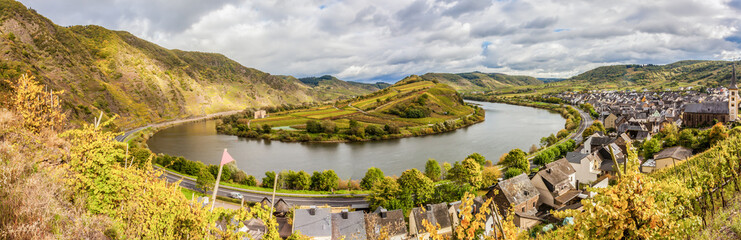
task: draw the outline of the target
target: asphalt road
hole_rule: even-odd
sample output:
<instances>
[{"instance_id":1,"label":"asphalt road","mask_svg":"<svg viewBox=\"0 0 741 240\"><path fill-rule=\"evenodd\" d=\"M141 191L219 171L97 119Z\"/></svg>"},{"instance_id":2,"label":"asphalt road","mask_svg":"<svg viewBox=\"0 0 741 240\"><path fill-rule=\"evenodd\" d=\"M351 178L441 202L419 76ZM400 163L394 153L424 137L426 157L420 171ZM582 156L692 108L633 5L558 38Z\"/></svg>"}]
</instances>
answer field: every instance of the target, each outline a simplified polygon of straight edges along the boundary
<instances>
[{"instance_id":1,"label":"asphalt road","mask_svg":"<svg viewBox=\"0 0 741 240\"><path fill-rule=\"evenodd\" d=\"M593 121L593 120L589 114L583 111L576 106L572 106L580 113L581 117L581 122L579 127L575 134L571 137L576 141L577 144L582 142L583 141L582 137L582 133L590 126Z\"/></svg>"},{"instance_id":2,"label":"asphalt road","mask_svg":"<svg viewBox=\"0 0 741 240\"><path fill-rule=\"evenodd\" d=\"M291 205L315 205L319 206L326 205L334 207L343 207L355 205L366 205L365 195L336 194L332 196L316 194L296 194L276 193L276 200L282 198L287 203ZM150 127L160 127L182 123L238 113L240 111L230 111L211 114L205 116L176 120L144 126L127 131L123 134L116 137L115 140L121 142L125 141L128 137L137 132ZM235 188L227 186L220 186L217 195L227 197L230 192L238 192L242 194L245 201L257 202L261 201L265 196L271 199L273 193L245 189ZM182 180L179 185L192 190L199 191L196 187L195 179L177 174L169 171L165 171L164 177L169 182L173 183Z\"/></svg>"},{"instance_id":3,"label":"asphalt road","mask_svg":"<svg viewBox=\"0 0 741 240\"><path fill-rule=\"evenodd\" d=\"M302 197L298 194L293 194L277 193L275 198L276 202L280 197L287 203L292 206L297 205L308 206L313 205L320 206L327 205L333 207L348 207L354 205L363 205L367 204L365 196L349 197L310 197L306 196ZM271 200L272 193L263 192L237 188L221 185L219 188L217 195L219 196L228 197L228 193L236 192L241 193L245 201L254 202L260 202L265 197ZM197 191L195 179L177 174L167 171L165 171L164 177L168 180L166 181L173 183L182 180L179 185L182 187ZM323 196L321 195L310 195L313 196Z\"/></svg>"}]
</instances>

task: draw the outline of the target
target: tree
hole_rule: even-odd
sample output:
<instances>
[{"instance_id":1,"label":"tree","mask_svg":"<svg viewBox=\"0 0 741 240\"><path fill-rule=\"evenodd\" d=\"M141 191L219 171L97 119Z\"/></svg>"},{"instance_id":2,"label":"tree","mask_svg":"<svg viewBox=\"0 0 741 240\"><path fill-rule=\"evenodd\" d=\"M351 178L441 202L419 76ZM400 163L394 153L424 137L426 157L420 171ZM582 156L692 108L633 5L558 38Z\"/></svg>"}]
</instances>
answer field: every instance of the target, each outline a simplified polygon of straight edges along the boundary
<instances>
[{"instance_id":1,"label":"tree","mask_svg":"<svg viewBox=\"0 0 741 240\"><path fill-rule=\"evenodd\" d=\"M385 134L384 130L379 127L375 125L369 125L365 127L365 133L372 136L380 136Z\"/></svg>"},{"instance_id":2,"label":"tree","mask_svg":"<svg viewBox=\"0 0 741 240\"><path fill-rule=\"evenodd\" d=\"M661 144L658 140L657 138L652 138L644 143L643 146L644 157L645 159L649 159L653 158L654 154L660 151L661 151Z\"/></svg>"},{"instance_id":3,"label":"tree","mask_svg":"<svg viewBox=\"0 0 741 240\"><path fill-rule=\"evenodd\" d=\"M14 94L10 97L13 109L16 113L22 116L24 127L34 133L38 133L44 128L56 129L60 130L65 123L66 115L61 108L61 103L58 96L64 93L61 91L57 91L45 92L40 84L35 81L35 77L23 74L15 84L10 84Z\"/></svg>"},{"instance_id":4,"label":"tree","mask_svg":"<svg viewBox=\"0 0 741 240\"><path fill-rule=\"evenodd\" d=\"M432 197L434 190L434 186L433 182L418 170L413 168L407 170L403 172L398 180L399 185L404 192L411 193L413 199L413 203L415 206L420 205L427 203Z\"/></svg>"},{"instance_id":5,"label":"tree","mask_svg":"<svg viewBox=\"0 0 741 240\"><path fill-rule=\"evenodd\" d=\"M322 126L318 121L314 120L308 120L306 123L306 131L310 133L320 133L324 131L323 127Z\"/></svg>"},{"instance_id":6,"label":"tree","mask_svg":"<svg viewBox=\"0 0 741 240\"><path fill-rule=\"evenodd\" d=\"M444 162L442 165L441 179L442 178L447 178L449 172L452 167L449 162Z\"/></svg>"},{"instance_id":7,"label":"tree","mask_svg":"<svg viewBox=\"0 0 741 240\"><path fill-rule=\"evenodd\" d=\"M463 161L459 164L456 162L450 172L452 175L450 179L460 184L464 184L465 183L470 185L476 187L480 186L482 180L481 171L481 167L474 159L468 158Z\"/></svg>"},{"instance_id":8,"label":"tree","mask_svg":"<svg viewBox=\"0 0 741 240\"><path fill-rule=\"evenodd\" d=\"M538 147L534 144L530 147L529 151L529 155L530 154L534 153L538 151Z\"/></svg>"},{"instance_id":9,"label":"tree","mask_svg":"<svg viewBox=\"0 0 741 240\"><path fill-rule=\"evenodd\" d=\"M474 160L481 166L483 166L485 164L486 160L486 158L480 154L478 153L473 153L466 157L468 160L469 158Z\"/></svg>"},{"instance_id":10,"label":"tree","mask_svg":"<svg viewBox=\"0 0 741 240\"><path fill-rule=\"evenodd\" d=\"M257 182L254 176L250 175L248 175L246 179L241 184L249 186L257 186Z\"/></svg>"},{"instance_id":11,"label":"tree","mask_svg":"<svg viewBox=\"0 0 741 240\"><path fill-rule=\"evenodd\" d=\"M247 177L247 174L242 171L237 171L233 174L232 175L232 180L233 182L241 184L246 181Z\"/></svg>"},{"instance_id":12,"label":"tree","mask_svg":"<svg viewBox=\"0 0 741 240\"><path fill-rule=\"evenodd\" d=\"M694 148L694 144L696 141L695 134L693 133L691 129L685 129L681 131L680 131L679 135L678 144L684 147L693 149Z\"/></svg>"},{"instance_id":13,"label":"tree","mask_svg":"<svg viewBox=\"0 0 741 240\"><path fill-rule=\"evenodd\" d=\"M361 180L360 185L363 189L370 190L376 182L381 181L384 177L384 173L379 169L374 167L370 167L367 171L363 179Z\"/></svg>"},{"instance_id":14,"label":"tree","mask_svg":"<svg viewBox=\"0 0 741 240\"><path fill-rule=\"evenodd\" d=\"M502 175L501 171L498 167L494 166L492 167L485 167L483 171L482 172L482 177L481 188L485 188L486 187L491 186L497 183L498 179L502 177Z\"/></svg>"},{"instance_id":15,"label":"tree","mask_svg":"<svg viewBox=\"0 0 741 240\"><path fill-rule=\"evenodd\" d=\"M529 173L530 169L530 165L529 161L525 158L527 154L523 151L519 149L512 149L506 156L503 164L511 168L517 168L521 170L523 171L521 172Z\"/></svg>"},{"instance_id":16,"label":"tree","mask_svg":"<svg viewBox=\"0 0 741 240\"><path fill-rule=\"evenodd\" d=\"M450 182L446 182L435 186L435 190L432 202L438 202L436 203L445 202L454 202L460 200L463 195L467 192L472 192L473 188L467 184L458 184Z\"/></svg>"},{"instance_id":17,"label":"tree","mask_svg":"<svg viewBox=\"0 0 741 240\"><path fill-rule=\"evenodd\" d=\"M523 173L521 169L515 168L508 168L504 175L504 179L508 179L519 175Z\"/></svg>"},{"instance_id":18,"label":"tree","mask_svg":"<svg viewBox=\"0 0 741 240\"><path fill-rule=\"evenodd\" d=\"M712 146L728 137L727 129L726 128L723 124L719 122L719 123L715 124L710 130L708 135L709 141L710 146Z\"/></svg>"},{"instance_id":19,"label":"tree","mask_svg":"<svg viewBox=\"0 0 741 240\"><path fill-rule=\"evenodd\" d=\"M196 183L196 187L200 189L205 193L206 193L212 190L215 184L215 179L213 175L210 172L206 171L201 171L197 177Z\"/></svg>"},{"instance_id":20,"label":"tree","mask_svg":"<svg viewBox=\"0 0 741 240\"><path fill-rule=\"evenodd\" d=\"M327 191L331 191L338 188L339 183L339 178L336 173L333 170L329 169L331 170L326 170L322 172L322 176L319 187L320 187L320 190Z\"/></svg>"},{"instance_id":21,"label":"tree","mask_svg":"<svg viewBox=\"0 0 741 240\"><path fill-rule=\"evenodd\" d=\"M321 172L315 171L312 173L311 180L311 189L318 190L322 189L321 188L321 185L324 177Z\"/></svg>"},{"instance_id":22,"label":"tree","mask_svg":"<svg viewBox=\"0 0 741 240\"><path fill-rule=\"evenodd\" d=\"M273 171L269 171L265 173L266 177L262 178L262 187L267 188L273 188L274 183L276 175L277 174Z\"/></svg>"},{"instance_id":23,"label":"tree","mask_svg":"<svg viewBox=\"0 0 741 240\"><path fill-rule=\"evenodd\" d=\"M272 133L271 132L272 128L269 124L266 124L262 125L262 132L266 134Z\"/></svg>"},{"instance_id":24,"label":"tree","mask_svg":"<svg viewBox=\"0 0 741 240\"><path fill-rule=\"evenodd\" d=\"M404 203L401 197L405 194L402 190L398 182L394 179L390 177L385 177L373 185L369 194L366 199L368 200L371 209L375 209L380 206L390 210L395 209L407 208L407 207L412 205L412 202Z\"/></svg>"},{"instance_id":25,"label":"tree","mask_svg":"<svg viewBox=\"0 0 741 240\"><path fill-rule=\"evenodd\" d=\"M440 180L441 172L441 168L437 161L434 159L430 158L427 162L425 168L425 175L429 178L434 181L438 181Z\"/></svg>"},{"instance_id":26,"label":"tree","mask_svg":"<svg viewBox=\"0 0 741 240\"><path fill-rule=\"evenodd\" d=\"M302 170L295 174L295 175L292 180L291 185L292 185L294 189L301 190L307 190L311 188L311 176L307 173Z\"/></svg>"}]
</instances>

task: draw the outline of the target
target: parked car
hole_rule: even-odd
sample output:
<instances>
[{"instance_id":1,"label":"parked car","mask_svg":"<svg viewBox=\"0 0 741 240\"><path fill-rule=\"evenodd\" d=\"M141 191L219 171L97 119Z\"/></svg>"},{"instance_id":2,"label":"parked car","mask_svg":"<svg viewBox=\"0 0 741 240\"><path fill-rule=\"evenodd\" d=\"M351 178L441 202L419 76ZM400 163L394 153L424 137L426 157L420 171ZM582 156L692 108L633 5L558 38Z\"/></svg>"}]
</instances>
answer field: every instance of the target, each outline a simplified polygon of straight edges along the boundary
<instances>
[{"instance_id":1,"label":"parked car","mask_svg":"<svg viewBox=\"0 0 741 240\"><path fill-rule=\"evenodd\" d=\"M242 199L243 197L241 193L236 192L232 192L228 194L229 197L237 199Z\"/></svg>"}]
</instances>

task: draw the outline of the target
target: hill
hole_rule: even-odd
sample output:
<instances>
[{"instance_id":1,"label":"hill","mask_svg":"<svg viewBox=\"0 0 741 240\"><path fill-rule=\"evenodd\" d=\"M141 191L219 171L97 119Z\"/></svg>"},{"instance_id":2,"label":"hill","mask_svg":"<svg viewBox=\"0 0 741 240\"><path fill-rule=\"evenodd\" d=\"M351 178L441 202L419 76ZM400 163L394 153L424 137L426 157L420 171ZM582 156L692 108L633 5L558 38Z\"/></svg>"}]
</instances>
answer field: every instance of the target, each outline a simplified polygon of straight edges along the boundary
<instances>
[{"instance_id":1,"label":"hill","mask_svg":"<svg viewBox=\"0 0 741 240\"><path fill-rule=\"evenodd\" d=\"M665 65L654 65L650 64L642 65L635 64L625 65L616 65L599 67L573 77L568 80L583 81L591 83L612 83L621 86L645 86L649 87L662 86L696 85L713 87L720 85L726 85L730 82L731 68L731 63L724 61L713 61L687 60Z\"/></svg>"},{"instance_id":2,"label":"hill","mask_svg":"<svg viewBox=\"0 0 741 240\"><path fill-rule=\"evenodd\" d=\"M120 115L115 122L120 128L129 128L169 119L253 107L284 105L296 105L333 100L339 97L363 95L374 91L378 88L339 81L330 89L307 85L294 78L274 76L256 69L245 67L221 54L170 50L139 38L127 32L110 30L97 26L78 26L62 27L13 0L0 0L0 75L0 79L11 82L0 81L0 106L6 106L10 85L22 74L28 72L35 76L48 88L65 92L61 97L65 109L69 111L73 123L90 120L100 112Z\"/></svg>"},{"instance_id":3,"label":"hill","mask_svg":"<svg viewBox=\"0 0 741 240\"><path fill-rule=\"evenodd\" d=\"M309 77L296 79L300 82L316 90L322 91L317 96L323 99L339 99L358 96L374 92L387 87L392 84L382 83L370 84L348 81L344 81L336 78L335 76L325 75L320 77ZM282 77L291 79L295 79L293 76L280 76Z\"/></svg>"},{"instance_id":4,"label":"hill","mask_svg":"<svg viewBox=\"0 0 741 240\"><path fill-rule=\"evenodd\" d=\"M466 92L477 91L486 91L505 87L542 84L544 82L531 76L515 76L497 73L468 72L470 73L428 73L421 76L421 78L431 81L435 81L449 85L458 91Z\"/></svg>"},{"instance_id":5,"label":"hill","mask_svg":"<svg viewBox=\"0 0 741 240\"><path fill-rule=\"evenodd\" d=\"M301 110L295 110L272 113L267 118L253 119L251 114L225 117L217 128L220 132L244 137L265 138L286 141L358 141L405 137L423 135L452 130L478 122L483 120L483 111L464 103L458 92L448 85L425 80L418 76L412 75L385 89L366 95L343 101L337 101L335 104Z\"/></svg>"}]
</instances>

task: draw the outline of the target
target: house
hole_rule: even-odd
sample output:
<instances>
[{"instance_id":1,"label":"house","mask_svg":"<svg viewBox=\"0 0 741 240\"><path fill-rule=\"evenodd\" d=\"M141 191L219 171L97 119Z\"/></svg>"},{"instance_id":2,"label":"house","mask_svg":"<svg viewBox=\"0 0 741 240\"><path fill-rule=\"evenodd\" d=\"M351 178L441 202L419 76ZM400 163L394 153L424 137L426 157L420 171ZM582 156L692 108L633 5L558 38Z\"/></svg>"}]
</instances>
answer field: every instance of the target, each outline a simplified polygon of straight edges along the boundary
<instances>
[{"instance_id":1,"label":"house","mask_svg":"<svg viewBox=\"0 0 741 240\"><path fill-rule=\"evenodd\" d=\"M514 210L514 224L520 228L527 229L542 222L536 217L540 193L531 182L527 175L523 173L517 176L499 182L487 192L486 197L487 199L491 198L496 211L502 216L507 216L511 208Z\"/></svg>"},{"instance_id":2,"label":"house","mask_svg":"<svg viewBox=\"0 0 741 240\"><path fill-rule=\"evenodd\" d=\"M364 240L367 238L364 213L360 211L356 211L350 212L346 209L344 209L339 213L333 213L331 218L332 218L331 224L332 226L332 239L339 240L339 239L352 240Z\"/></svg>"},{"instance_id":3,"label":"house","mask_svg":"<svg viewBox=\"0 0 741 240\"><path fill-rule=\"evenodd\" d=\"M276 219L278 230L279 236L284 239L288 238L292 233L292 224L289 224L289 219L286 217L276 217Z\"/></svg>"},{"instance_id":4,"label":"house","mask_svg":"<svg viewBox=\"0 0 741 240\"><path fill-rule=\"evenodd\" d=\"M440 203L438 204L427 204L426 206L422 207L413 208L409 215L409 232L411 236L420 239L429 239L429 234L423 225L423 221L426 221L433 225L437 224L440 226L437 233L441 235L452 235L452 228L451 219L448 213L447 203Z\"/></svg>"},{"instance_id":5,"label":"house","mask_svg":"<svg viewBox=\"0 0 741 240\"><path fill-rule=\"evenodd\" d=\"M268 117L267 116L267 114L265 110L259 110L254 112L254 119L259 119Z\"/></svg>"},{"instance_id":6,"label":"house","mask_svg":"<svg viewBox=\"0 0 741 240\"><path fill-rule=\"evenodd\" d=\"M249 238L243 238L248 239L262 240L267 228L263 221L257 218L252 218L248 220L242 222L243 226L239 228L239 222L233 218L229 220L221 219L216 222L216 228L222 231L228 231L230 227L235 232L242 232L246 233Z\"/></svg>"},{"instance_id":7,"label":"house","mask_svg":"<svg viewBox=\"0 0 741 240\"><path fill-rule=\"evenodd\" d=\"M578 187L579 183L590 183L597 180L598 176L601 172L599 168L601 167L602 160L593 154L586 154L579 152L568 152L564 158L569 162L575 171L575 175L576 179L575 187Z\"/></svg>"},{"instance_id":8,"label":"house","mask_svg":"<svg viewBox=\"0 0 741 240\"><path fill-rule=\"evenodd\" d=\"M681 146L675 146L663 150L659 152L654 155L654 159L650 159L644 162L641 166L641 172L648 173L673 165L677 162L683 161L692 156L692 150Z\"/></svg>"},{"instance_id":9,"label":"house","mask_svg":"<svg viewBox=\"0 0 741 240\"><path fill-rule=\"evenodd\" d=\"M274 207L273 214L277 216L285 216L291 209L290 205L289 205L281 198L275 203Z\"/></svg>"},{"instance_id":10,"label":"house","mask_svg":"<svg viewBox=\"0 0 741 240\"><path fill-rule=\"evenodd\" d=\"M310 238L316 240L332 240L332 229L330 208L317 208L316 206L312 206L307 209L295 209L294 214L293 227L292 231L293 233L297 232Z\"/></svg>"},{"instance_id":11,"label":"house","mask_svg":"<svg viewBox=\"0 0 741 240\"><path fill-rule=\"evenodd\" d=\"M367 238L373 240L378 239L381 232L384 231L390 240L401 240L406 239L407 233L406 223L404 217L403 210L400 209L389 211L381 207L378 207L375 212L365 215L365 222Z\"/></svg>"},{"instance_id":12,"label":"house","mask_svg":"<svg viewBox=\"0 0 741 240\"><path fill-rule=\"evenodd\" d=\"M555 209L558 209L570 204L580 192L575 188L576 178L575 174L576 172L570 163L564 158L559 160L546 164L545 168L539 171L531 180L532 184L540 192L539 202L547 205Z\"/></svg>"},{"instance_id":13,"label":"house","mask_svg":"<svg viewBox=\"0 0 741 240\"><path fill-rule=\"evenodd\" d=\"M618 118L615 114L611 113L604 118L604 125L605 129L617 129L616 122L616 121Z\"/></svg>"}]
</instances>

